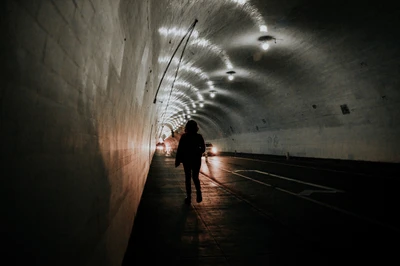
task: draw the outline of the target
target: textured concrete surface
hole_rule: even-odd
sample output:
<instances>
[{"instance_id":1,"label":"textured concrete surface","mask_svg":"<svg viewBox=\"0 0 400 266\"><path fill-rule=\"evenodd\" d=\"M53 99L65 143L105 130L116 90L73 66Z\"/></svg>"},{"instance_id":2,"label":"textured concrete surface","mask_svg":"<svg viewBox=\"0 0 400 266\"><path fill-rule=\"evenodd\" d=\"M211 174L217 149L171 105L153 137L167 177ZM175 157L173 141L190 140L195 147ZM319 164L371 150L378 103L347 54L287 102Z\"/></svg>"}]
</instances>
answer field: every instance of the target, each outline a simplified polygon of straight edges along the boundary
<instances>
[{"instance_id":1,"label":"textured concrete surface","mask_svg":"<svg viewBox=\"0 0 400 266\"><path fill-rule=\"evenodd\" d=\"M148 93L155 77L151 75L152 55L152 39L138 43L135 36L148 36L150 28L127 26L147 24L147 5L139 1L132 3L116 1L22 1L7 1L2 4L2 33L1 50L3 66L1 93L2 168L6 174L4 188L8 188L5 202L12 200L10 211L8 233L12 250L17 250L16 261L27 259L39 265L119 265L122 258L145 181L155 143L155 109L151 108L153 93ZM134 10L126 5L135 5Z\"/></svg>"},{"instance_id":2,"label":"textured concrete surface","mask_svg":"<svg viewBox=\"0 0 400 266\"><path fill-rule=\"evenodd\" d=\"M0 5L1 34L0 55L2 65L0 91L1 168L7 240L16 260L30 259L40 265L120 265L157 142L188 119L188 108L206 140L214 142L224 151L282 155L288 153L298 156L373 161L400 162L399 93L399 18L395 3L384 2L379 5L366 1L269 0L198 0L70 0L5 0ZM185 41L176 49L195 18L197 23L183 55L176 81L171 89ZM261 51L259 38L266 35L271 39L269 51ZM175 55L158 92L160 80L175 50ZM236 72L233 82L226 80L228 70ZM268 32L259 31L264 24L268 27ZM210 93L214 89L217 96L211 98Z\"/></svg>"}]
</instances>

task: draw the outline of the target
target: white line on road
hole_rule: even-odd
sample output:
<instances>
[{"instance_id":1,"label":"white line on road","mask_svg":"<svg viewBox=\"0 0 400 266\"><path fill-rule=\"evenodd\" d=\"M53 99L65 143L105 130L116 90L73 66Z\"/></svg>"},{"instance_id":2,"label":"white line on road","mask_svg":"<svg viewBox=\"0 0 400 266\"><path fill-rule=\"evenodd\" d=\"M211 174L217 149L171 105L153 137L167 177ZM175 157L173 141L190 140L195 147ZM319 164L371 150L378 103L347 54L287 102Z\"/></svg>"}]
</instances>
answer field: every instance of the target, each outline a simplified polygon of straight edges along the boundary
<instances>
[{"instance_id":1,"label":"white line on road","mask_svg":"<svg viewBox=\"0 0 400 266\"><path fill-rule=\"evenodd\" d=\"M298 193L298 195L305 196L309 196L314 193L337 193L337 191L333 190L303 190L302 192Z\"/></svg>"},{"instance_id":2,"label":"white line on road","mask_svg":"<svg viewBox=\"0 0 400 266\"><path fill-rule=\"evenodd\" d=\"M364 173L351 172L339 170L335 170L331 169L314 167L300 165L285 163L278 162L265 160L249 158L242 157L226 156L231 158L240 159L254 161L258 161L268 163L284 165L296 167L303 168L318 170L334 172L347 174L351 174L365 176L370 176L368 177L372 176Z\"/></svg>"},{"instance_id":3,"label":"white line on road","mask_svg":"<svg viewBox=\"0 0 400 266\"><path fill-rule=\"evenodd\" d=\"M357 214L337 207L318 201L300 194L289 191L278 187L273 188L280 191L294 196L314 203L325 207L354 217L359 219L362 220L388 228L397 232L400 232L400 229L388 224L372 219L368 217ZM229 173L236 175L263 185L267 186L272 187L270 184L256 180L246 176L240 174L236 172L225 169L218 167L222 170Z\"/></svg>"},{"instance_id":4,"label":"white line on road","mask_svg":"<svg viewBox=\"0 0 400 266\"><path fill-rule=\"evenodd\" d=\"M270 173L257 170L237 170L233 172L254 172L259 173L265 175L271 176L286 180L290 181L307 185L333 191L342 193L345 191L338 189L329 187L311 183L302 181L295 179L290 178Z\"/></svg>"}]
</instances>

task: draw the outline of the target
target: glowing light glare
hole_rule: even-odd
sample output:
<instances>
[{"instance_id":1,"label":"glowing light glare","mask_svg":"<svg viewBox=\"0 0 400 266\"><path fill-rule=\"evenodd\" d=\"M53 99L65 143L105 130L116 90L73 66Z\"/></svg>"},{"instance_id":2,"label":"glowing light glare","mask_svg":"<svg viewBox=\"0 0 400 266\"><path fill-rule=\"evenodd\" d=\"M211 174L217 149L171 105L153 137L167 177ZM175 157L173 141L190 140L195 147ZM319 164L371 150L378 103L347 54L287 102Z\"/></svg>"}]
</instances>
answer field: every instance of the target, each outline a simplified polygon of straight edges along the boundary
<instances>
[{"instance_id":1,"label":"glowing light glare","mask_svg":"<svg viewBox=\"0 0 400 266\"><path fill-rule=\"evenodd\" d=\"M232 69L233 67L232 63L230 61L229 57L226 52L226 51L220 48L220 47L209 42L207 39L199 38L200 39L196 39L191 42L190 45L196 45L208 49L220 57L221 59L225 64L228 69Z\"/></svg>"},{"instance_id":2,"label":"glowing light glare","mask_svg":"<svg viewBox=\"0 0 400 266\"><path fill-rule=\"evenodd\" d=\"M197 74L200 78L208 80L209 78L207 74L203 72L200 68L192 67L194 66L189 66L185 64L184 64L179 68L182 70L187 72L191 72Z\"/></svg>"},{"instance_id":3,"label":"glowing light glare","mask_svg":"<svg viewBox=\"0 0 400 266\"><path fill-rule=\"evenodd\" d=\"M168 63L170 60L170 58L166 57L159 57L158 60L159 63ZM172 60L172 64L177 64L175 65L179 64L179 59L175 58Z\"/></svg>"},{"instance_id":4,"label":"glowing light glare","mask_svg":"<svg viewBox=\"0 0 400 266\"><path fill-rule=\"evenodd\" d=\"M265 25L261 25L260 28L260 32L267 32L267 26Z\"/></svg>"},{"instance_id":5,"label":"glowing light glare","mask_svg":"<svg viewBox=\"0 0 400 266\"><path fill-rule=\"evenodd\" d=\"M241 10L242 10L248 14L248 15L258 27L265 25L265 21L264 21L263 17L257 8L252 5L251 3L246 0L229 0L232 2L238 5L240 5Z\"/></svg>"},{"instance_id":6,"label":"glowing light glare","mask_svg":"<svg viewBox=\"0 0 400 266\"><path fill-rule=\"evenodd\" d=\"M202 103L200 103L200 107L204 107L204 104Z\"/></svg>"},{"instance_id":7,"label":"glowing light glare","mask_svg":"<svg viewBox=\"0 0 400 266\"><path fill-rule=\"evenodd\" d=\"M240 5L243 5L248 1L244 0L231 0L234 2Z\"/></svg>"},{"instance_id":8,"label":"glowing light glare","mask_svg":"<svg viewBox=\"0 0 400 266\"><path fill-rule=\"evenodd\" d=\"M162 27L158 30L161 35L166 36L172 35L174 37L182 37L186 34L187 30L187 29L172 27L173 28ZM195 38L197 38L199 34L198 31L194 30L192 33L192 36Z\"/></svg>"},{"instance_id":9,"label":"glowing light glare","mask_svg":"<svg viewBox=\"0 0 400 266\"><path fill-rule=\"evenodd\" d=\"M157 146L157 150L163 150L165 148L162 146Z\"/></svg>"},{"instance_id":10,"label":"glowing light glare","mask_svg":"<svg viewBox=\"0 0 400 266\"><path fill-rule=\"evenodd\" d=\"M229 75L228 78L230 81L234 80L234 76L233 75Z\"/></svg>"},{"instance_id":11,"label":"glowing light glare","mask_svg":"<svg viewBox=\"0 0 400 266\"><path fill-rule=\"evenodd\" d=\"M207 84L211 86L213 84L212 81L207 81Z\"/></svg>"},{"instance_id":12,"label":"glowing light glare","mask_svg":"<svg viewBox=\"0 0 400 266\"><path fill-rule=\"evenodd\" d=\"M191 118L191 116L189 115L186 117Z\"/></svg>"},{"instance_id":13,"label":"glowing light glare","mask_svg":"<svg viewBox=\"0 0 400 266\"><path fill-rule=\"evenodd\" d=\"M200 101L204 100L203 96L199 93L197 93L197 95Z\"/></svg>"},{"instance_id":14,"label":"glowing light glare","mask_svg":"<svg viewBox=\"0 0 400 266\"><path fill-rule=\"evenodd\" d=\"M215 97L215 93L213 91L210 95L211 98L214 98Z\"/></svg>"},{"instance_id":15,"label":"glowing light glare","mask_svg":"<svg viewBox=\"0 0 400 266\"><path fill-rule=\"evenodd\" d=\"M196 110L193 110L193 113L196 113Z\"/></svg>"},{"instance_id":16,"label":"glowing light glare","mask_svg":"<svg viewBox=\"0 0 400 266\"><path fill-rule=\"evenodd\" d=\"M195 102L194 104L193 102L192 107L195 108L196 106Z\"/></svg>"},{"instance_id":17,"label":"glowing light glare","mask_svg":"<svg viewBox=\"0 0 400 266\"><path fill-rule=\"evenodd\" d=\"M263 43L261 46L263 50L268 50L269 46L269 44L267 43Z\"/></svg>"}]
</instances>

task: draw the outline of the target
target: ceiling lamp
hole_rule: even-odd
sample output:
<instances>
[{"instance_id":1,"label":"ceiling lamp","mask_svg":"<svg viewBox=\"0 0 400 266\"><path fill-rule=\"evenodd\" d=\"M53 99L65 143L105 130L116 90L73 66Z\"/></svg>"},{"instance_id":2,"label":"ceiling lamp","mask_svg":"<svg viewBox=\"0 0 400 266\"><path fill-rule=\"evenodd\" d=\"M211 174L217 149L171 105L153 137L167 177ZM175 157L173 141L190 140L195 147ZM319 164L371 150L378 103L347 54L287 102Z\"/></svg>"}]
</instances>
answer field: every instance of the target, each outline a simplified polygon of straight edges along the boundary
<instances>
[{"instance_id":1,"label":"ceiling lamp","mask_svg":"<svg viewBox=\"0 0 400 266\"><path fill-rule=\"evenodd\" d=\"M214 98L215 96L215 92L211 92L210 95L211 98Z\"/></svg>"},{"instance_id":2,"label":"ceiling lamp","mask_svg":"<svg viewBox=\"0 0 400 266\"><path fill-rule=\"evenodd\" d=\"M229 74L228 75L228 78L231 82L234 78L233 74L237 73L234 71L229 71L225 73Z\"/></svg>"},{"instance_id":3,"label":"ceiling lamp","mask_svg":"<svg viewBox=\"0 0 400 266\"><path fill-rule=\"evenodd\" d=\"M266 36L262 36L258 38L258 41L262 42L261 43L261 48L264 50L268 50L270 46L269 43L269 41L275 40L276 43L276 39L275 38L271 36L265 35Z\"/></svg>"},{"instance_id":4,"label":"ceiling lamp","mask_svg":"<svg viewBox=\"0 0 400 266\"><path fill-rule=\"evenodd\" d=\"M202 103L200 103L200 107L203 107L205 105Z\"/></svg>"}]
</instances>

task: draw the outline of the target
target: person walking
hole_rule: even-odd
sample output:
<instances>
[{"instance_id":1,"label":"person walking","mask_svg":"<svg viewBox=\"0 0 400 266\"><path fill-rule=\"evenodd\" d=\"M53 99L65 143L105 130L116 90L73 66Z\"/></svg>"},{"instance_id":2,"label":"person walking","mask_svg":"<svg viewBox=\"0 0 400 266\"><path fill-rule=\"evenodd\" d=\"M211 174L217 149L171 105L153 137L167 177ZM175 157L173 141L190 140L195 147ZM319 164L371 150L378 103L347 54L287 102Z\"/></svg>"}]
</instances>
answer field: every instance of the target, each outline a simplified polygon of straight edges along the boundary
<instances>
[{"instance_id":1,"label":"person walking","mask_svg":"<svg viewBox=\"0 0 400 266\"><path fill-rule=\"evenodd\" d=\"M199 129L197 122L193 120L189 120L185 126L185 133L181 137L178 145L175 162L175 167L177 167L182 163L184 168L186 193L185 204L191 204L191 181L192 179L196 189L196 200L199 204L202 200L202 195L200 182L199 178L199 174L201 165L201 159L202 155L205 151L205 143L203 138L201 134L197 133Z\"/></svg>"}]
</instances>

